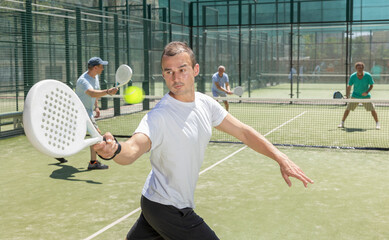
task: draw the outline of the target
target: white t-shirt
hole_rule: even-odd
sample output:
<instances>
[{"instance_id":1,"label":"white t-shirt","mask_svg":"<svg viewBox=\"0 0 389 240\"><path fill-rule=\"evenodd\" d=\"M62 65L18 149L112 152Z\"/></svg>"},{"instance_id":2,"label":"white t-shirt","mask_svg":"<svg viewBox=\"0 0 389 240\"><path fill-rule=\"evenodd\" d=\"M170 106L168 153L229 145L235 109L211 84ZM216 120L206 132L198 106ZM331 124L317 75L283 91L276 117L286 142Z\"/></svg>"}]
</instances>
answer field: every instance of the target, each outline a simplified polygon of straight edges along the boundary
<instances>
[{"instance_id":1,"label":"white t-shirt","mask_svg":"<svg viewBox=\"0 0 389 240\"><path fill-rule=\"evenodd\" d=\"M147 179L142 192L143 195L150 200L165 205L172 205L180 209L188 207L194 208L194 192L201 166L203 162L205 150L212 134L212 127L218 126L223 120L227 114L226 110L216 101L210 97L196 91L194 102L181 102L166 94L161 100L149 113L145 115L134 133L142 133L148 136L152 142L150 161L151 161L152 169Z\"/></svg>"}]
</instances>

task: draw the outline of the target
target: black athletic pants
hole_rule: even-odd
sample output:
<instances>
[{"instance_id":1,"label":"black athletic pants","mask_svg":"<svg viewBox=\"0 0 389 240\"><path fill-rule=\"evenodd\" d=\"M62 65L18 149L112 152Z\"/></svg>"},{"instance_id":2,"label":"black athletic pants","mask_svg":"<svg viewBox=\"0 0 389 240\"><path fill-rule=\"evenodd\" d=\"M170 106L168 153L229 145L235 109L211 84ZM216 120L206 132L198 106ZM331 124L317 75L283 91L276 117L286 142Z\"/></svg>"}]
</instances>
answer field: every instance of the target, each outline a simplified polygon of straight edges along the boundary
<instances>
[{"instance_id":1,"label":"black athletic pants","mask_svg":"<svg viewBox=\"0 0 389 240\"><path fill-rule=\"evenodd\" d=\"M213 230L205 223L203 219L199 216L190 208L179 209L173 206L165 205L148 200L146 197L142 196L141 201L141 205L142 211L140 216L137 221L128 233L127 238L129 240L209 240L218 240L218 238Z\"/></svg>"}]
</instances>

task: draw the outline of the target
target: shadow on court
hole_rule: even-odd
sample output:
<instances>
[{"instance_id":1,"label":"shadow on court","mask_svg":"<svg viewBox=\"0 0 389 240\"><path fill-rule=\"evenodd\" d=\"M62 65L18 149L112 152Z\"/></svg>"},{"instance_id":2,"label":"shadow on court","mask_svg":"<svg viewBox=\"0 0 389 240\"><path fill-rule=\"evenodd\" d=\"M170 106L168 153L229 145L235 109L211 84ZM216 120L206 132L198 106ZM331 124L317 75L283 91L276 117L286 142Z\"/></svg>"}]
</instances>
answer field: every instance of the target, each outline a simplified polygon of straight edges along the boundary
<instances>
[{"instance_id":1,"label":"shadow on court","mask_svg":"<svg viewBox=\"0 0 389 240\"><path fill-rule=\"evenodd\" d=\"M75 174L86 172L89 172L89 170L80 170L74 167L65 165L61 165L60 163L56 163L54 164L48 164L60 167L59 169L53 171L51 175L50 174L50 178L57 179L72 181L79 181L88 183L93 184L102 184L101 182L97 182L92 180L85 180L77 179L75 178Z\"/></svg>"},{"instance_id":2,"label":"shadow on court","mask_svg":"<svg viewBox=\"0 0 389 240\"><path fill-rule=\"evenodd\" d=\"M341 130L348 132L365 132L369 130L377 130L375 129L369 129L355 128L344 128Z\"/></svg>"},{"instance_id":3,"label":"shadow on court","mask_svg":"<svg viewBox=\"0 0 389 240\"><path fill-rule=\"evenodd\" d=\"M327 131L331 131L329 132L334 131L335 131L335 132L340 130L346 132L361 132L374 131L372 130L377 131L377 129L373 128L348 128L344 127L346 128L334 128Z\"/></svg>"}]
</instances>

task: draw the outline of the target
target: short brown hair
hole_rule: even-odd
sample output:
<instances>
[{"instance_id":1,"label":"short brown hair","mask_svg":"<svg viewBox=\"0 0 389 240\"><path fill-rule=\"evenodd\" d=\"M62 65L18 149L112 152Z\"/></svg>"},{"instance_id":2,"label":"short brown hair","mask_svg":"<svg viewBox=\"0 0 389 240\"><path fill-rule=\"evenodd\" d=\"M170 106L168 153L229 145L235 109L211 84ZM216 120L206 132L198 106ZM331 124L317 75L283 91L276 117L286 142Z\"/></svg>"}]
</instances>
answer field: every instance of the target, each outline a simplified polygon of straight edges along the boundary
<instances>
[{"instance_id":1,"label":"short brown hair","mask_svg":"<svg viewBox=\"0 0 389 240\"><path fill-rule=\"evenodd\" d=\"M185 52L189 54L191 60L192 68L197 64L196 58L194 52L193 54L193 50L184 42L174 41L166 45L162 54L161 59L161 67L162 65L162 60L163 56L174 56L178 54L183 53Z\"/></svg>"},{"instance_id":2,"label":"short brown hair","mask_svg":"<svg viewBox=\"0 0 389 240\"><path fill-rule=\"evenodd\" d=\"M364 68L365 68L365 64L362 62L356 62L355 64L355 68L356 68L360 65Z\"/></svg>"}]
</instances>

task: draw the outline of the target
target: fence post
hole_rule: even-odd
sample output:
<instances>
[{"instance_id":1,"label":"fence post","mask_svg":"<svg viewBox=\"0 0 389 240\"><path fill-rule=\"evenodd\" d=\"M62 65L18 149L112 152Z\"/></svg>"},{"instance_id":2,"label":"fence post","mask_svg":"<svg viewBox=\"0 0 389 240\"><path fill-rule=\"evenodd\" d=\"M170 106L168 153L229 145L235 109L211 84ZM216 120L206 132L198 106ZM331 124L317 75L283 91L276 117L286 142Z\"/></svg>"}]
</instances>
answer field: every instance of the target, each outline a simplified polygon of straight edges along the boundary
<instances>
[{"instance_id":1,"label":"fence post","mask_svg":"<svg viewBox=\"0 0 389 240\"><path fill-rule=\"evenodd\" d=\"M98 26L99 30L99 50L100 50L99 54L102 59L106 59L105 53L104 38L104 30L105 18L101 16L100 21L100 22ZM108 87L108 83L106 79L107 70L106 72L106 70L101 73L100 77L101 89L107 89ZM101 109L104 110L108 108L108 100L105 98L100 98L101 104ZM105 13L103 5L103 0L99 0L99 6L100 14L104 17Z\"/></svg>"},{"instance_id":2,"label":"fence post","mask_svg":"<svg viewBox=\"0 0 389 240\"><path fill-rule=\"evenodd\" d=\"M25 13L22 13L22 25L23 59L23 66L24 88L24 97L26 97L29 90L35 82L34 80L33 49L33 42L32 31L33 27L32 12L32 4L31 0L26 0Z\"/></svg>"},{"instance_id":3,"label":"fence post","mask_svg":"<svg viewBox=\"0 0 389 240\"><path fill-rule=\"evenodd\" d=\"M115 61L115 68L116 70L119 66L119 41L118 20L118 16L116 13L114 16L114 43ZM115 98L114 101L114 116L119 116L120 114L120 100L119 98ZM118 92L120 95L120 90Z\"/></svg>"},{"instance_id":4,"label":"fence post","mask_svg":"<svg viewBox=\"0 0 389 240\"><path fill-rule=\"evenodd\" d=\"M149 90L150 74L149 69L150 71L149 62L149 38L151 37L149 34L149 19L151 19L151 16L147 16L147 1L143 0L143 42L144 48L143 46L144 52L144 79L142 83L142 87L144 90L146 95L149 95ZM150 108L149 99L145 99L143 102L143 110L149 110Z\"/></svg>"},{"instance_id":5,"label":"fence post","mask_svg":"<svg viewBox=\"0 0 389 240\"><path fill-rule=\"evenodd\" d=\"M81 76L83 72L83 67L82 52L82 39L81 16L81 12L79 7L77 7L76 10L76 32L77 50L77 72L78 76Z\"/></svg>"},{"instance_id":6,"label":"fence post","mask_svg":"<svg viewBox=\"0 0 389 240\"><path fill-rule=\"evenodd\" d=\"M70 52L69 29L69 22L68 18L64 18L65 32L65 55L66 81L67 85L73 88L74 85L72 81L71 82L70 73L71 72L70 69L71 68L70 61ZM68 16L68 13L66 13L66 16Z\"/></svg>"}]
</instances>

